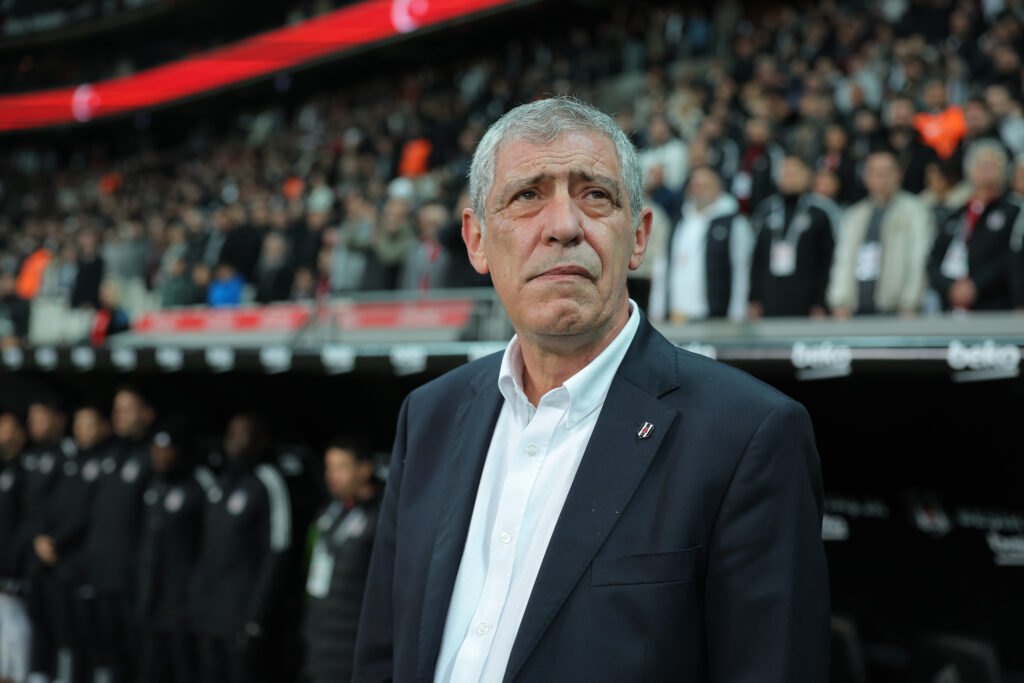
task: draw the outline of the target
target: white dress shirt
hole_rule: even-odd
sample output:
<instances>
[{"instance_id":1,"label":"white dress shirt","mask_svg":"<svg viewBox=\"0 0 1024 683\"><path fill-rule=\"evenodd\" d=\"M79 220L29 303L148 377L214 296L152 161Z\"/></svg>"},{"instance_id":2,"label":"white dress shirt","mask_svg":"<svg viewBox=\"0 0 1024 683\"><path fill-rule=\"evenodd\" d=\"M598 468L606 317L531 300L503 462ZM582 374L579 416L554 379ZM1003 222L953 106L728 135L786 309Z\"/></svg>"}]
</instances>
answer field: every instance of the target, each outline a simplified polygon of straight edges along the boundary
<instances>
[{"instance_id":1,"label":"white dress shirt","mask_svg":"<svg viewBox=\"0 0 1024 683\"><path fill-rule=\"evenodd\" d=\"M514 336L505 352L497 381L504 400L489 447L448 612L434 680L441 683L500 682L550 539L616 372L639 326L638 306L630 300L631 314L624 328L594 360L559 387L547 392L534 408L522 389L523 360L519 340Z\"/></svg>"}]
</instances>

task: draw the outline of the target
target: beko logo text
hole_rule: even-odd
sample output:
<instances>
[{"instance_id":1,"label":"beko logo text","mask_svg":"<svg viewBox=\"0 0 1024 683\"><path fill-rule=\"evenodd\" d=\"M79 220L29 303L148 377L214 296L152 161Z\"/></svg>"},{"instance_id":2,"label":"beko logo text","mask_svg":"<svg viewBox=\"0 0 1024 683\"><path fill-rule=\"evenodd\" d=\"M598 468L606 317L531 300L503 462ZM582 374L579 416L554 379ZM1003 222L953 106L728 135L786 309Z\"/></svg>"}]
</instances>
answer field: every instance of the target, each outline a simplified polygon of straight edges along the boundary
<instances>
[{"instance_id":1,"label":"beko logo text","mask_svg":"<svg viewBox=\"0 0 1024 683\"><path fill-rule=\"evenodd\" d=\"M791 357L794 366L801 369L814 368L848 369L851 365L852 355L850 348L844 345L836 345L829 342L814 345L796 341L792 349Z\"/></svg>"},{"instance_id":2,"label":"beko logo text","mask_svg":"<svg viewBox=\"0 0 1024 683\"><path fill-rule=\"evenodd\" d=\"M957 370L1003 369L1008 370L1016 369L1020 365L1021 355L1020 348L1015 345L997 345L992 339L980 344L968 345L958 341L951 342L947 351L947 362L952 369Z\"/></svg>"}]
</instances>

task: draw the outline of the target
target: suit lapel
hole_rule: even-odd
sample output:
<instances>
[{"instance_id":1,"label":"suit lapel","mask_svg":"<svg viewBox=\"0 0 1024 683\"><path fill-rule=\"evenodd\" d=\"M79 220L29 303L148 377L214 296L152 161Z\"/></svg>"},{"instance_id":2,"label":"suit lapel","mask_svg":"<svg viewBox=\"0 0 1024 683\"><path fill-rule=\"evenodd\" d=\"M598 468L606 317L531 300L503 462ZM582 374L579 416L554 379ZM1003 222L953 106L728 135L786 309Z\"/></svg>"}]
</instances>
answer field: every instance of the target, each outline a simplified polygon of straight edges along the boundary
<instances>
[{"instance_id":1,"label":"suit lapel","mask_svg":"<svg viewBox=\"0 0 1024 683\"><path fill-rule=\"evenodd\" d=\"M417 678L422 681L432 680L456 577L463 551L483 467L502 403L497 381L500 357L497 363L488 364L471 383L472 391L459 408L454 423L455 441L451 457L447 459L446 486L440 501L442 506L433 549L427 572L418 649Z\"/></svg>"},{"instance_id":2,"label":"suit lapel","mask_svg":"<svg viewBox=\"0 0 1024 683\"><path fill-rule=\"evenodd\" d=\"M666 433L679 413L657 398L678 386L675 349L642 318L637 334L614 379L547 548L510 656L504 679L510 682L514 679L601 546L640 484ZM638 433L646 421L655 427L646 438L640 438Z\"/></svg>"}]
</instances>

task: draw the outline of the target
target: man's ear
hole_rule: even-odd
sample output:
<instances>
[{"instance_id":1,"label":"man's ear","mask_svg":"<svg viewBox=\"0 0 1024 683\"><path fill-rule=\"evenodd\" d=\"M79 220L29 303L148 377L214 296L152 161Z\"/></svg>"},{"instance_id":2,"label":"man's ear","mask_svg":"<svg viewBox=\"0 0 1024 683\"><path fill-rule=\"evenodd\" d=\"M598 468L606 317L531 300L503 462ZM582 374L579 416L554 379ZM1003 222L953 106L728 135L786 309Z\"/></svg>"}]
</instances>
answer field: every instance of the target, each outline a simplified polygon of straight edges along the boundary
<instances>
[{"instance_id":1,"label":"man's ear","mask_svg":"<svg viewBox=\"0 0 1024 683\"><path fill-rule=\"evenodd\" d=\"M645 207L641 213L640 219L635 232L635 241L629 263L629 268L634 271L641 266L644 260L649 241L653 218L653 213L651 209Z\"/></svg>"},{"instance_id":2,"label":"man's ear","mask_svg":"<svg viewBox=\"0 0 1024 683\"><path fill-rule=\"evenodd\" d=\"M469 259L474 269L481 275L489 273L489 269L483 247L483 227L472 209L465 208L462 215L462 236L466 245Z\"/></svg>"}]
</instances>

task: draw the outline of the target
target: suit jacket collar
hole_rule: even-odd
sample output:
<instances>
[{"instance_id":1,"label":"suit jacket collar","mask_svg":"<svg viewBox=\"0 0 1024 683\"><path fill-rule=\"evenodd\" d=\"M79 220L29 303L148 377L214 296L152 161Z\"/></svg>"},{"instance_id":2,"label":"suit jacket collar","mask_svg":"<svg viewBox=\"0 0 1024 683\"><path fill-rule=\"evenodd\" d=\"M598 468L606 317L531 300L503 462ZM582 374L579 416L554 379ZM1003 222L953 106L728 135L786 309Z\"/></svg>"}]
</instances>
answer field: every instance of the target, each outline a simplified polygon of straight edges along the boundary
<instances>
[{"instance_id":1,"label":"suit jacket collar","mask_svg":"<svg viewBox=\"0 0 1024 683\"><path fill-rule=\"evenodd\" d=\"M657 399L680 385L674 347L642 317L636 334L616 374L548 546L506 669L505 681L513 680L603 543L638 486L677 413ZM428 568L421 620L417 679L430 682L432 678L484 463L503 400L497 386L500 354L486 361L470 383L471 390L458 408L453 428L457 436L448 467L435 542ZM655 427L644 439L637 434L646 422Z\"/></svg>"}]
</instances>

